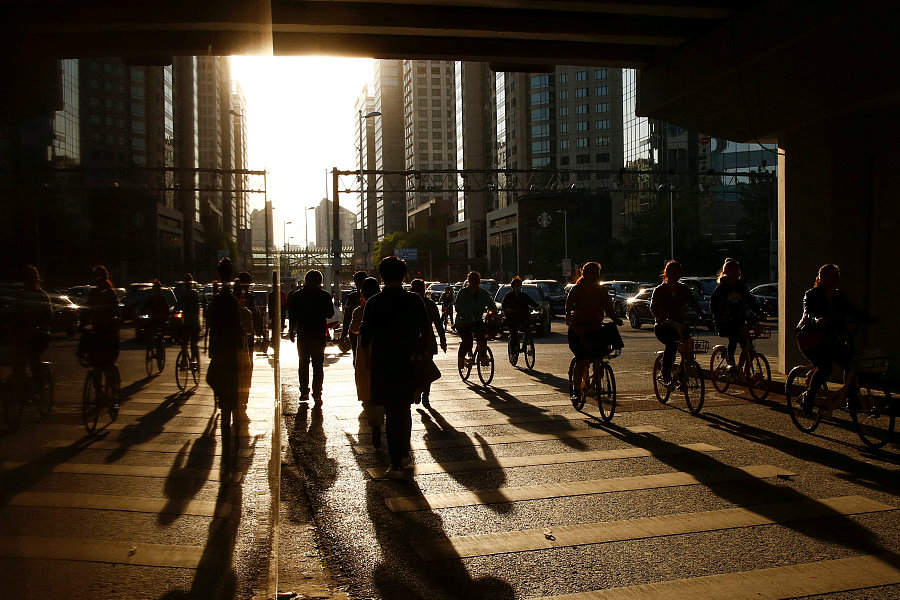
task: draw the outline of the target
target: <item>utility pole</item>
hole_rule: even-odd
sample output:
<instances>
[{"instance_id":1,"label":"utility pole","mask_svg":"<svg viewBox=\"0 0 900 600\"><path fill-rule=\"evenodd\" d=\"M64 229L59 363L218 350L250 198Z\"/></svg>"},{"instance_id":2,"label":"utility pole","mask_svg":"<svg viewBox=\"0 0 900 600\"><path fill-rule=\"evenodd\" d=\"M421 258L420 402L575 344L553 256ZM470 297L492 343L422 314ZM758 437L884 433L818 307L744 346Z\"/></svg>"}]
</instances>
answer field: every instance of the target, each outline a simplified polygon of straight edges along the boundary
<instances>
[{"instance_id":1,"label":"utility pole","mask_svg":"<svg viewBox=\"0 0 900 600\"><path fill-rule=\"evenodd\" d=\"M332 170L333 197L332 216L332 254L333 288L338 295L340 291L341 244L339 226L339 172L335 166Z\"/></svg>"}]
</instances>

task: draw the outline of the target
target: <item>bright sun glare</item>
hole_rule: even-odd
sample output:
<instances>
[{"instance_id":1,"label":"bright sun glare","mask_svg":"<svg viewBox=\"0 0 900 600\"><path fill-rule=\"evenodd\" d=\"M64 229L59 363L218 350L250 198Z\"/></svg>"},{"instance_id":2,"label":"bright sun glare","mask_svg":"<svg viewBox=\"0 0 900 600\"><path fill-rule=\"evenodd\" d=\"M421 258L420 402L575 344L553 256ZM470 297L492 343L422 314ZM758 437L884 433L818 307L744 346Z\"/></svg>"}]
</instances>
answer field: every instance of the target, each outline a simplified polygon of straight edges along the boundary
<instances>
[{"instance_id":1,"label":"bright sun glare","mask_svg":"<svg viewBox=\"0 0 900 600\"><path fill-rule=\"evenodd\" d=\"M356 163L355 122L355 103L365 83L371 85L374 61L370 59L354 59L330 57L260 57L234 56L232 60L232 77L239 82L246 98L248 133L248 169L268 170L268 191L276 212L275 237L281 242L282 222L293 221L286 230L293 243L303 243L305 207L319 204L326 192L326 180L330 196L330 176L325 173L332 168L353 169ZM341 197L342 205L356 211L355 199ZM315 235L312 215L309 215L309 242L313 242Z\"/></svg>"}]
</instances>

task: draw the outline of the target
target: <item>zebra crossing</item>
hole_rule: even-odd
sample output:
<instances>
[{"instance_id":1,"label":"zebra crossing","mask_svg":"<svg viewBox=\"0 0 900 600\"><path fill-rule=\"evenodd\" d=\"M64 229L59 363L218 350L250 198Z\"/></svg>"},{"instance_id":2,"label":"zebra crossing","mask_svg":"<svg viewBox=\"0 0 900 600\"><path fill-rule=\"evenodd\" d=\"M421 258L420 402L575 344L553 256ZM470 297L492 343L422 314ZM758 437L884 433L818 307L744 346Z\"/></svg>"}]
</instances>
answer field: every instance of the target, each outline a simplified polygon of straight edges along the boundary
<instances>
[{"instance_id":1,"label":"zebra crossing","mask_svg":"<svg viewBox=\"0 0 900 600\"><path fill-rule=\"evenodd\" d=\"M474 568L473 559L491 560L492 569L502 574L504 562L527 553L544 552L534 567L539 573L548 553L573 548L669 539L680 536L756 531L761 536L775 528L825 531L860 517L897 514L898 506L860 493L817 497L788 488L787 497L742 504L737 493L728 507L614 520L593 520L586 513L582 522L541 527L504 529L501 515L517 513L517 506L540 501L545 506L579 497L618 495L626 502L629 494L674 488L690 488L700 495L715 494L726 487L770 481L786 486L801 473L776 462L736 465L716 457L733 452L731 447L698 439L653 445L653 440L677 432L681 438L708 433L709 428L685 415L675 431L670 424L654 425L654 412L642 412L615 428L592 427L584 414L572 411L567 399L526 398L561 394L557 389L533 389L536 383L498 382L521 402L518 413L489 403L490 392L473 393L468 387L448 381L439 392L432 391L432 410L420 409L413 422L412 459L408 472L411 483L381 482L379 498L394 520L417 514L441 516L452 510L457 531L451 534L409 530L409 542L418 560L436 566L445 561L461 562L464 569ZM580 600L790 598L900 585L900 559L889 552L866 554L860 546L851 557L831 559L797 554L791 564L683 578L664 578L654 582L545 596L517 591L516 597L538 600ZM370 430L349 386L336 393L330 412L331 423L343 433L366 478L377 481L383 449L374 449L369 440ZM555 482L543 480L532 485L511 485L512 472L563 465L584 465L590 468L637 459L649 464L666 458L667 453L682 457L665 463L678 469L657 473L602 477ZM510 507L494 511L496 531L482 533L473 519L471 531L465 531L465 512L493 506ZM462 473L497 472L468 486ZM492 479L500 482L497 486L476 487ZM452 451L462 449L465 458L456 458ZM444 491L461 486L470 488L460 491ZM502 447L517 451L497 454ZM541 452L528 451L539 444Z\"/></svg>"}]
</instances>

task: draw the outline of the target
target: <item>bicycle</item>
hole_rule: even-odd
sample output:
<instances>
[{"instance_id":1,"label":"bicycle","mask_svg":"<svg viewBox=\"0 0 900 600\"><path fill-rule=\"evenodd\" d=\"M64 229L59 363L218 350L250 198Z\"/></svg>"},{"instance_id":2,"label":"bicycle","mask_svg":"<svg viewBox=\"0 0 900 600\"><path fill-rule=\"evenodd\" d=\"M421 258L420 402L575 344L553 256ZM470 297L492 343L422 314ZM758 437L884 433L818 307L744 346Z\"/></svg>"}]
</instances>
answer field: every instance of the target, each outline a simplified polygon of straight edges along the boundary
<instances>
[{"instance_id":1,"label":"bicycle","mask_svg":"<svg viewBox=\"0 0 900 600\"><path fill-rule=\"evenodd\" d=\"M695 357L696 354L709 352L709 341L693 339L691 330L688 330L686 335L679 341L677 354L673 363L669 383L665 384L662 380L662 373L663 351L658 351L654 364L652 375L654 392L659 402L665 405L669 401L671 394L676 388L681 390L690 414L697 415L701 411L705 398L705 387L702 370Z\"/></svg>"},{"instance_id":2,"label":"bicycle","mask_svg":"<svg viewBox=\"0 0 900 600\"><path fill-rule=\"evenodd\" d=\"M513 367L517 366L519 355L523 353L527 369L533 369L535 362L535 346L530 331L525 329L518 333L520 338L516 344L511 332L508 342L508 360Z\"/></svg>"},{"instance_id":3,"label":"bicycle","mask_svg":"<svg viewBox=\"0 0 900 600\"><path fill-rule=\"evenodd\" d=\"M573 406L576 410L581 411L585 404L588 397L596 397L601 416L604 422L610 422L615 414L616 406L616 382L613 369L609 361L621 355L621 349L614 349L598 358L591 359L585 370L580 391L575 388L575 372L576 360L573 356L568 370L569 393Z\"/></svg>"},{"instance_id":4,"label":"bicycle","mask_svg":"<svg viewBox=\"0 0 900 600\"><path fill-rule=\"evenodd\" d=\"M35 405L39 413L43 417L48 415L52 410L54 399L55 383L52 372L52 362L42 361L37 364L37 373L33 373L29 367L29 374L23 373L17 382L16 374L10 374L2 383L5 399L5 418L9 430L14 431L20 427L25 405L30 402Z\"/></svg>"},{"instance_id":5,"label":"bicycle","mask_svg":"<svg viewBox=\"0 0 900 600\"><path fill-rule=\"evenodd\" d=\"M156 327L151 334L145 350L145 368L148 376L152 376L155 374L161 374L164 369L166 361L165 354L165 339L162 329Z\"/></svg>"},{"instance_id":6,"label":"bicycle","mask_svg":"<svg viewBox=\"0 0 900 600\"><path fill-rule=\"evenodd\" d=\"M89 368L83 387L82 402L82 418L86 431L92 435L96 429L100 414L104 408L108 411L111 421L115 421L119 413L119 402L121 382L120 375L117 365L97 366L90 358L90 351L78 354L79 362L84 366ZM90 335L90 330L84 332L85 335Z\"/></svg>"},{"instance_id":7,"label":"bicycle","mask_svg":"<svg viewBox=\"0 0 900 600\"><path fill-rule=\"evenodd\" d=\"M198 355L193 346L189 347L189 340L190 336L183 332L178 339L181 347L176 359L175 370L176 383L180 391L184 391L187 387L189 378L194 382L192 387L196 387L199 383L200 372Z\"/></svg>"},{"instance_id":8,"label":"bicycle","mask_svg":"<svg viewBox=\"0 0 900 600\"><path fill-rule=\"evenodd\" d=\"M815 398L804 407L801 401L801 394L809 388L813 375L819 371L816 367L809 365L799 365L791 369L785 384L785 392L788 411L794 424L801 432L812 433L818 426L824 416L830 416L832 410L839 408L848 412L860 438L868 447L877 450L885 446L892 438L898 409L890 393L889 386L884 376L888 370L888 360L883 357L869 357L855 356L850 368L845 372L843 386L829 392L827 382L823 383Z\"/></svg>"},{"instance_id":9,"label":"bicycle","mask_svg":"<svg viewBox=\"0 0 900 600\"><path fill-rule=\"evenodd\" d=\"M727 360L727 347L723 345L717 345L713 348L710 359L710 378L713 386L718 392L725 393L732 383L739 385L745 385L753 398L758 401L764 400L768 395L771 382L771 370L767 357L755 349L753 339L771 339L772 328L760 325L746 327L743 333L746 344L741 352L737 365L730 369Z\"/></svg>"},{"instance_id":10,"label":"bicycle","mask_svg":"<svg viewBox=\"0 0 900 600\"><path fill-rule=\"evenodd\" d=\"M484 332L478 332L474 334L476 345L474 355L471 351L467 353L462 362L458 367L459 373L463 381L467 382L470 376L473 365L476 366L479 378L483 385L489 385L493 379L494 373L494 358L491 350L487 344L487 334Z\"/></svg>"}]
</instances>

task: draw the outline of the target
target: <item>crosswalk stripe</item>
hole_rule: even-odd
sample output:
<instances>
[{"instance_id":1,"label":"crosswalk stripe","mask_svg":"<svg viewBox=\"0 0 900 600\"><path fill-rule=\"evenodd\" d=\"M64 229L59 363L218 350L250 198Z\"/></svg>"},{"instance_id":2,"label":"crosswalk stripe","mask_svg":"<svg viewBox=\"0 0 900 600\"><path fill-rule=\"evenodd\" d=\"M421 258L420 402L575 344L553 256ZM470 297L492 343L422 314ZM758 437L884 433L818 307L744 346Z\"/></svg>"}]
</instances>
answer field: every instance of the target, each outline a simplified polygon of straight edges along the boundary
<instances>
[{"instance_id":1,"label":"crosswalk stripe","mask_svg":"<svg viewBox=\"0 0 900 600\"><path fill-rule=\"evenodd\" d=\"M150 442L131 444L112 441L96 440L85 446L85 450L121 450L147 452L178 453L184 451L185 447L183 443L170 443ZM42 446L46 448L66 448L80 444L80 440L48 440ZM222 446L217 444L203 450L204 454L222 455ZM253 450L248 446L238 450L239 456L248 457L252 455ZM192 445L186 452L192 453L196 451Z\"/></svg>"},{"instance_id":2,"label":"crosswalk stripe","mask_svg":"<svg viewBox=\"0 0 900 600\"><path fill-rule=\"evenodd\" d=\"M386 503L391 512L407 512L430 509L513 502L552 498L691 485L737 480L750 478L755 479L794 475L794 473L771 465L753 465L732 468L724 472L720 469L703 471L698 473L676 472L662 474L577 481L539 485L476 490L465 492L387 497Z\"/></svg>"},{"instance_id":3,"label":"crosswalk stripe","mask_svg":"<svg viewBox=\"0 0 900 600\"><path fill-rule=\"evenodd\" d=\"M542 412L538 414L528 414L516 416L510 416L500 415L496 417L487 417L479 419L455 422L448 422L449 426L455 429L484 426L545 422L550 423L564 421L579 421L590 418L588 415L570 410L559 413ZM356 431L347 428L346 433L367 433L371 431L370 425L360 424ZM418 431L430 429L424 422L414 422L411 430ZM436 429L436 424L430 426Z\"/></svg>"},{"instance_id":4,"label":"crosswalk stripe","mask_svg":"<svg viewBox=\"0 0 900 600\"><path fill-rule=\"evenodd\" d=\"M104 430L111 431L134 430L137 434L144 430L151 431L155 434L204 434L207 430L206 426L202 423L195 424L181 423L174 423L170 422L160 426L153 423L142 423L138 421L130 422L117 421L106 425ZM268 421L265 419L252 419L250 425L265 425ZM254 435L268 432L266 429L251 429L250 434ZM80 427L83 431L83 427L70 424L59 424L63 427L70 428ZM238 428L240 431L240 424Z\"/></svg>"},{"instance_id":5,"label":"crosswalk stripe","mask_svg":"<svg viewBox=\"0 0 900 600\"><path fill-rule=\"evenodd\" d=\"M454 472L511 468L546 465L614 460L654 456L653 452L643 448L632 447L620 449L580 452L571 452L540 455L505 457L460 461L452 461L444 463L421 463L413 465L411 469L413 475L424 475ZM703 443L691 443L679 445L682 449L700 452L717 452L723 450L718 447ZM374 479L382 469L372 467L365 470Z\"/></svg>"},{"instance_id":6,"label":"crosswalk stripe","mask_svg":"<svg viewBox=\"0 0 900 600\"><path fill-rule=\"evenodd\" d=\"M130 465L83 463L71 463L67 462L52 466L49 472L56 473L98 475L132 477L167 478L174 473L171 467L162 467ZM222 481L220 469L197 469L188 467L186 468L178 468L173 475L178 478L214 481ZM19 462L1 462L0 466L1 470L12 470L28 464ZM243 474L237 472L226 475L225 481L240 482Z\"/></svg>"},{"instance_id":7,"label":"crosswalk stripe","mask_svg":"<svg viewBox=\"0 0 900 600\"><path fill-rule=\"evenodd\" d=\"M170 501L164 498L131 497L97 494L22 492L12 498L8 505L13 506L63 508L123 511L159 514L164 513L222 518L227 517L231 509L230 504L196 500L179 501L177 498Z\"/></svg>"},{"instance_id":8,"label":"crosswalk stripe","mask_svg":"<svg viewBox=\"0 0 900 600\"><path fill-rule=\"evenodd\" d=\"M188 403L173 409L172 417L189 418L202 418L206 419L215 414L212 400L208 403L198 404ZM148 409L132 408L137 404L142 403L129 402L127 406L120 409L119 415L130 416L143 416L147 415L153 411L155 405L150 405ZM267 407L262 407L258 408L251 408L246 411L249 415L265 416L271 413L272 409Z\"/></svg>"},{"instance_id":9,"label":"crosswalk stripe","mask_svg":"<svg viewBox=\"0 0 900 600\"><path fill-rule=\"evenodd\" d=\"M508 410L528 410L536 408L549 408L561 406L571 406L570 400L568 399L545 402L517 403L510 403L502 408ZM473 406L462 406L456 405L454 406L441 407L438 412L441 414L467 412L490 411L496 412L498 407L489 405ZM338 419L343 420L361 419L362 413L354 414L340 414L336 415ZM356 407L360 406L358 402Z\"/></svg>"},{"instance_id":10,"label":"crosswalk stripe","mask_svg":"<svg viewBox=\"0 0 900 600\"><path fill-rule=\"evenodd\" d=\"M580 439L608 437L612 435L609 431L601 429L586 428L545 433L531 433L525 432L499 436L481 436L477 439L468 434L460 433L448 439L413 440L410 447L414 450L423 450L443 448L465 447L473 445L497 445L532 442L576 440ZM628 432L634 434L666 432L665 429L651 425L639 425L623 428ZM359 454L375 453L377 450L369 443L363 444L358 442L352 445L355 452Z\"/></svg>"},{"instance_id":11,"label":"crosswalk stripe","mask_svg":"<svg viewBox=\"0 0 900 600\"><path fill-rule=\"evenodd\" d=\"M900 570L890 556L864 555L848 558L830 560L693 578L675 580L618 588L538 598L532 600L715 600L725 598L732 600L778 600L869 588L900 583Z\"/></svg>"},{"instance_id":12,"label":"crosswalk stripe","mask_svg":"<svg viewBox=\"0 0 900 600\"><path fill-rule=\"evenodd\" d=\"M895 507L860 496L853 495L816 500L812 499L692 513L685 513L617 521L592 523L480 535L473 535L414 542L415 549L426 560L452 559L640 539L773 524L802 519L824 518L876 512L898 510Z\"/></svg>"},{"instance_id":13,"label":"crosswalk stripe","mask_svg":"<svg viewBox=\"0 0 900 600\"><path fill-rule=\"evenodd\" d=\"M0 556L5 558L22 559L62 560L146 566L196 569L204 553L204 547L167 545L130 542L81 539L73 538L50 538L26 536L20 537L0 537Z\"/></svg>"}]
</instances>

